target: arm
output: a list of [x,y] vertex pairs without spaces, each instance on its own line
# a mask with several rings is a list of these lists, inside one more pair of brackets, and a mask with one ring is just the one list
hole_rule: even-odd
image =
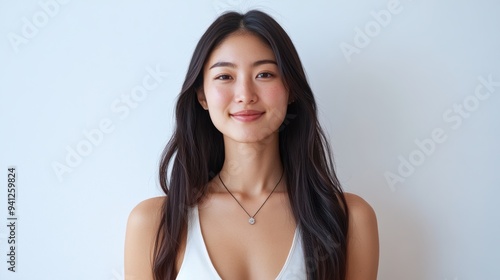
[[377,221],[375,213],[371,206],[364,200],[358,196],[346,193],[345,196],[347,202],[349,213],[348,243],[347,248],[347,257],[346,280],[370,280],[377,279],[379,256],[379,245]]
[[132,211],[129,216],[127,225],[125,241],[125,261],[124,265],[125,275],[125,280],[153,280],[153,273],[152,269],[154,244],[161,216],[161,207],[165,197],[156,197],[144,201],[138,204]]

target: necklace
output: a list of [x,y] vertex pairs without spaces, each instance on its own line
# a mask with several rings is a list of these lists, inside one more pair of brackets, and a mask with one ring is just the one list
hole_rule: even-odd
[[257,214],[268,200],[275,190],[283,178],[284,170],[283,171],[280,178],[278,182],[269,195],[263,203],[258,209],[255,213],[254,215],[250,215],[248,212],[236,198],[230,191],[226,186],[222,180],[219,172],[218,176],[222,184],[228,192],[235,200],[239,205],[246,213],[249,217],[249,218],[248,222],[252,225],[256,223],[255,217]]

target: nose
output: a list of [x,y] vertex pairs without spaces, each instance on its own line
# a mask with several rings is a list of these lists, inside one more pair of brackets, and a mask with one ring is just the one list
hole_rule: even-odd
[[254,103],[257,102],[258,98],[256,93],[255,86],[251,78],[241,78],[237,83],[235,90],[235,102],[239,103],[248,104]]

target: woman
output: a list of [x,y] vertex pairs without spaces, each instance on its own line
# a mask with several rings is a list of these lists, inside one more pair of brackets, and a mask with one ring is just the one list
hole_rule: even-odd
[[[125,257],[125,279],[336,279],[363,280],[376,279],[378,264],[378,238],[376,218],[372,208],[360,197],[343,192],[334,171],[328,144],[318,122],[315,101],[296,51],[289,37],[276,21],[263,12],[251,11],[245,14],[228,13],[217,18],[200,39],[193,55],[176,107],[176,124],[175,131],[164,152],[160,167],[160,183],[167,196],[149,199],[140,203],[130,215],[127,227]],[[170,162],[171,172],[167,178]]]

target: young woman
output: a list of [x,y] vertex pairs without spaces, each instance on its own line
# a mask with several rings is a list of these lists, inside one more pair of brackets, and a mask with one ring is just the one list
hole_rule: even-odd
[[164,152],[160,167],[160,182],[166,196],[149,199],[140,203],[130,215],[127,227],[125,255],[125,280],[143,279],[334,279],[365,280],[376,279],[378,266],[378,235],[376,217],[371,207],[360,197],[343,192],[334,171],[328,143],[318,122],[316,104],[297,53],[289,37],[276,21],[263,12],[251,11],[245,14],[228,13],[218,17],[201,38],[194,52],[176,107],[176,124],[175,131]]

